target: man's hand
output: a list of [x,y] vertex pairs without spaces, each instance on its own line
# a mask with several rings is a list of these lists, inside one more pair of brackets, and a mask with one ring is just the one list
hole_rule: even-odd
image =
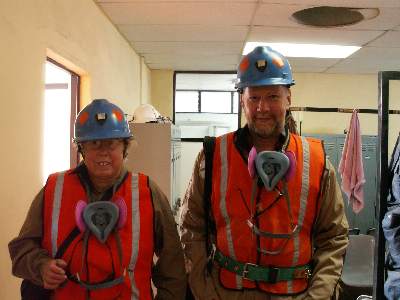
[[40,271],[41,273],[44,288],[53,290],[59,287],[61,283],[63,283],[67,278],[66,274],[64,269],[67,267],[67,263],[64,260],[60,259],[51,259],[43,264]]

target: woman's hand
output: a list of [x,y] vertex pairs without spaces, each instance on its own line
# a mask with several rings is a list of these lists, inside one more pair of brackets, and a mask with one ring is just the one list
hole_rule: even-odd
[[44,288],[53,290],[59,287],[61,283],[63,283],[67,278],[65,271],[67,264],[64,260],[60,259],[51,259],[43,264],[40,271],[41,273]]

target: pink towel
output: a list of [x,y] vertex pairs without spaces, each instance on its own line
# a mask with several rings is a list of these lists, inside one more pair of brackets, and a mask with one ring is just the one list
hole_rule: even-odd
[[355,213],[359,213],[364,206],[363,186],[365,182],[362,158],[362,149],[360,125],[357,110],[354,110],[352,114],[349,130],[347,134],[338,171],[342,179],[342,183],[341,185],[342,189],[347,196],[349,202],[352,206],[352,208]]

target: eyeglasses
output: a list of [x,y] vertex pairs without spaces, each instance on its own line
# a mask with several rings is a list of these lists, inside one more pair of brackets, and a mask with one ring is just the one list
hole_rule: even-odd
[[99,150],[104,148],[108,150],[113,150],[117,149],[120,145],[122,145],[123,140],[121,139],[107,139],[105,140],[96,140],[84,142],[82,144],[83,147],[88,150]]

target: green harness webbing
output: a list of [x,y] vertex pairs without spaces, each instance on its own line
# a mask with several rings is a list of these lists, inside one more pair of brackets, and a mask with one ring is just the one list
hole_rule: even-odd
[[231,258],[224,255],[217,249],[214,256],[214,260],[223,268],[229,271],[239,275],[246,279],[254,281],[260,281],[270,283],[275,283],[281,281],[289,281],[295,279],[307,279],[311,277],[311,268],[308,264],[300,266],[290,267],[267,267],[254,264],[250,263],[244,263],[236,261]]

